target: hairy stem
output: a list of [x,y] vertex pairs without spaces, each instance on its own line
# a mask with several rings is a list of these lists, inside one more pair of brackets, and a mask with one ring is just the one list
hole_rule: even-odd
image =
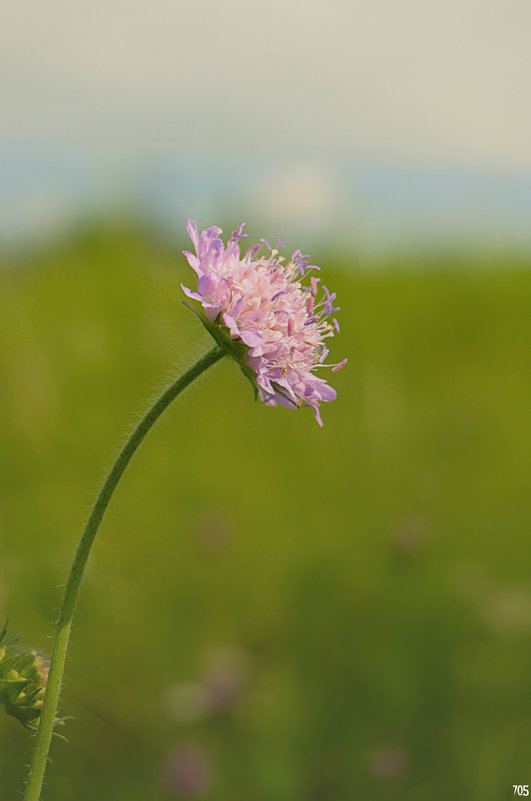
[[218,361],[225,354],[224,350],[216,346],[201,358],[171,385],[163,393],[147,412],[124,445],[105,480],[94,505],[76,551],[65,588],[58,618],[46,691],[23,801],[39,801],[57,710],[71,627],[80,585],[92,544],[111,498],[131,458],[148,432],[163,412],[186,387],[209,367]]

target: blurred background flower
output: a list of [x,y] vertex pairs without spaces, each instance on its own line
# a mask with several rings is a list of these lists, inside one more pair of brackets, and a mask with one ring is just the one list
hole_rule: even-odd
[[213,650],[209,655],[200,680],[195,683],[178,683],[170,687],[164,697],[164,704],[170,717],[181,723],[185,723],[203,719],[212,714],[227,712],[236,705],[243,694],[246,687],[247,677],[246,658],[241,650],[226,647]]
[[406,752],[398,746],[383,746],[374,750],[370,758],[370,764],[371,770],[376,777],[384,781],[391,781],[399,778],[403,776],[407,770],[409,761]]
[[161,768],[161,779],[164,786],[171,795],[181,798],[199,798],[204,796],[208,790],[210,779],[210,770],[208,756],[203,748],[193,745],[184,745],[176,748],[168,755]]

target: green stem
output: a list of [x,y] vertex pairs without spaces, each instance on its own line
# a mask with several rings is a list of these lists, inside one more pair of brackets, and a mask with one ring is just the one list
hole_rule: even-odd
[[224,350],[216,346],[201,358],[169,387],[150,408],[126,442],[106,478],[92,510],[75,554],[64,592],[57,624],[46,691],[23,801],[39,801],[57,710],[72,621],[79,589],[91,547],[111,497],[134,453],[155,422],[176,397],[196,378],[225,354]]

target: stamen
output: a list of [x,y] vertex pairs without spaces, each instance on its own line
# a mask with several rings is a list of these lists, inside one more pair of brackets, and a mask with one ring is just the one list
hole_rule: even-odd
[[245,255],[246,258],[250,261],[253,255],[260,249],[260,245],[259,244],[255,244],[248,249]]
[[236,243],[240,238],[249,236],[249,234],[245,233],[244,235],[243,230],[245,223],[242,223],[237,230],[233,231],[230,238],[229,243]]
[[348,360],[347,358],[346,358],[336,365],[332,367],[332,372],[336,372],[341,369],[347,364]]

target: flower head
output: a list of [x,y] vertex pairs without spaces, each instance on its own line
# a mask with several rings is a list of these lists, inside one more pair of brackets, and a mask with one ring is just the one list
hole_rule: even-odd
[[246,376],[251,379],[262,401],[269,405],[279,404],[292,408],[307,406],[313,408],[318,424],[322,425],[319,408],[321,402],[335,400],[336,391],[315,373],[317,368],[330,367],[335,371],[345,365],[346,359],[334,365],[325,364],[328,353],[325,340],[339,331],[339,325],[333,314],[340,309],[334,305],[335,298],[313,273],[321,268],[309,264],[308,257],[299,250],[295,251],[287,263],[265,239],[252,246],[241,256],[239,242],[243,235],[244,223],[232,234],[226,246],[220,238],[221,229],[213,226],[199,233],[195,222],[189,219],[187,229],[195,249],[195,254],[184,250],[185,257],[198,276],[197,291],[181,285],[186,295],[200,303],[204,311],[200,318],[212,335],[239,363]]

